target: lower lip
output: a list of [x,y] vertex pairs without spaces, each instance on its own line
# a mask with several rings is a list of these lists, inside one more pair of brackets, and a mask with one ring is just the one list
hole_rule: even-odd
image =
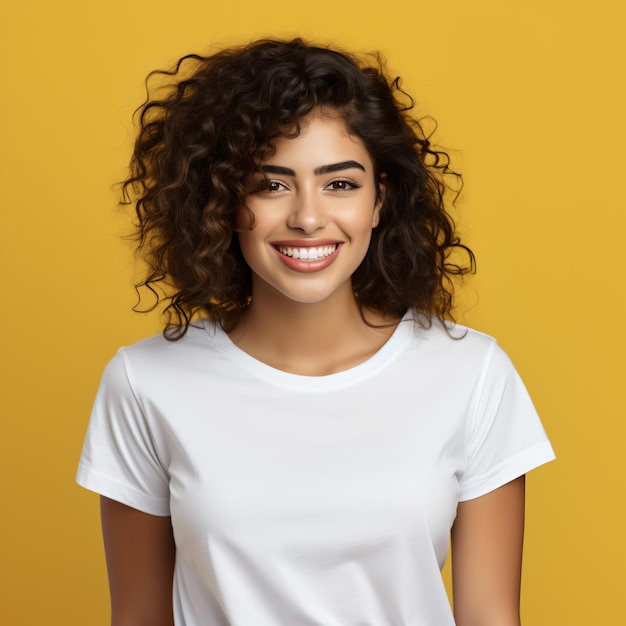
[[338,244],[334,252],[330,255],[314,261],[303,261],[283,254],[275,248],[273,248],[280,259],[289,269],[303,273],[310,273],[319,271],[325,269],[334,263],[337,257],[342,244]]

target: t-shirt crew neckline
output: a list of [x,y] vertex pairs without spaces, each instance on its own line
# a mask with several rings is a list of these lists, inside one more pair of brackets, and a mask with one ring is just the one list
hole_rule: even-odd
[[410,311],[405,314],[392,334],[379,350],[365,361],[353,367],[331,374],[319,376],[300,375],[277,369],[257,359],[238,347],[222,329],[213,325],[209,320],[201,320],[202,327],[212,344],[216,348],[228,359],[257,377],[262,379],[271,384],[292,389],[307,390],[329,390],[349,386],[371,376],[396,357],[406,343],[406,339],[414,332],[414,315]]

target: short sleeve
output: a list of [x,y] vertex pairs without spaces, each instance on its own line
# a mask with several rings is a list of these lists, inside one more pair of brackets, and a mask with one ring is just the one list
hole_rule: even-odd
[[136,397],[129,380],[122,350],[121,349],[105,368],[90,419],[76,477],[78,484],[99,494],[150,514],[161,516],[169,516],[169,477],[156,448],[151,425],[147,419]]
[[472,406],[466,433],[466,467],[460,479],[460,501],[476,498],[489,492],[555,458],[553,450],[530,397],[520,377],[509,358],[494,341],[487,356]]

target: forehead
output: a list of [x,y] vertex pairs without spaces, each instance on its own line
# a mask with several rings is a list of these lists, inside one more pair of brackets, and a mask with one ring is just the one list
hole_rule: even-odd
[[274,140],[271,145],[271,151],[261,160],[265,163],[276,162],[283,159],[293,159],[305,162],[313,162],[317,165],[358,157],[371,163],[368,153],[362,141],[358,136],[351,134],[344,119],[336,112],[321,110],[316,110],[298,122],[298,126],[292,129],[292,133],[298,132],[296,136],[287,134]]

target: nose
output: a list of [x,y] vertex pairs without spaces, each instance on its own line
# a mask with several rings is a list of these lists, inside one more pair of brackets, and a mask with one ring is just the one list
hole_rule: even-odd
[[307,189],[305,190],[300,190],[294,197],[287,223],[290,228],[299,230],[306,234],[310,234],[325,226],[328,221],[324,206],[323,200],[314,189]]

